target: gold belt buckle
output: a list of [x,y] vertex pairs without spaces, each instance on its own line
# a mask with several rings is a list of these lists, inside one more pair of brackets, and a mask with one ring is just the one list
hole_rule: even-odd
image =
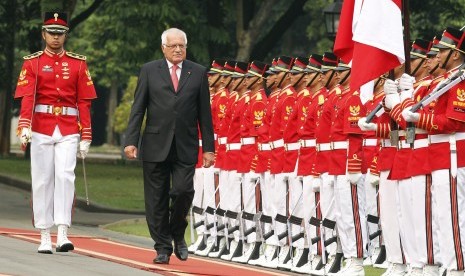
[[56,115],[60,115],[62,112],[62,107],[55,106],[53,110],[53,113]]

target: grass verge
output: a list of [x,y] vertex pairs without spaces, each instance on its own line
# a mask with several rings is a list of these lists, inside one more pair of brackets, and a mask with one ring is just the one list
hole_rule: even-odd
[[[86,162],[86,170],[89,195],[90,201],[104,206],[121,209],[143,211],[144,207],[143,181],[142,168],[138,166],[119,164],[97,164]],[[9,158],[7,159],[0,159],[0,174],[29,182],[31,181],[30,168],[30,160],[15,158]],[[85,191],[82,166],[82,161],[78,158],[75,173],[76,177],[75,184],[77,196],[85,197]]]

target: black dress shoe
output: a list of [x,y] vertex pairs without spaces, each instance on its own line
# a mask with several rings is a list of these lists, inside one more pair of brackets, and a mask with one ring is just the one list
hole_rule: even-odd
[[176,241],[174,243],[174,252],[177,258],[182,261],[186,261],[188,257],[188,248],[186,243],[183,238],[182,240]]
[[160,253],[162,254],[157,254],[156,258],[154,260],[153,258],[153,263],[158,264],[169,264],[170,256],[167,254]]

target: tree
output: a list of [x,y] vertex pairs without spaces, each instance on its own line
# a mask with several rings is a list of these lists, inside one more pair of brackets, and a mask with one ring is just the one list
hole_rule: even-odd
[[[20,57],[29,53],[38,51],[41,47],[40,31],[41,17],[41,11],[58,9],[69,11],[71,15],[76,6],[77,0],[57,2],[58,1],[45,0],[41,1],[37,0],[8,0],[0,4],[0,16],[5,20],[0,23],[0,34],[2,38],[0,43],[2,54],[0,58],[0,89],[0,123],[0,155],[8,155],[10,146],[11,109],[14,105],[12,97],[14,86],[14,80],[17,75]],[[84,21],[104,0],[95,0],[90,6],[77,16],[73,26],[75,26]],[[18,44],[16,41],[22,41]]]

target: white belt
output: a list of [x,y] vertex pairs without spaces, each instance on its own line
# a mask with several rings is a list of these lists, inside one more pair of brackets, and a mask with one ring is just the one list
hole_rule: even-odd
[[348,142],[346,141],[338,141],[334,142],[331,142],[331,149],[335,150],[340,149],[348,149]]
[[221,137],[219,138],[218,139],[218,143],[219,145],[223,145],[227,143],[227,137]]
[[371,138],[369,139],[364,139],[363,142],[363,146],[376,146],[377,144],[377,139]]
[[[424,138],[426,139],[419,139],[414,141],[413,145],[413,149],[418,149],[428,147],[429,144],[428,139]],[[410,144],[408,143],[404,140],[400,141],[399,142],[399,148],[403,149],[410,148],[411,148]]]
[[392,145],[390,139],[382,139],[380,140],[382,147],[396,147]]
[[245,138],[241,138],[241,144],[244,145],[248,145],[255,144],[255,137],[243,137]]
[[451,134],[436,134],[434,135],[429,135],[428,138],[430,144],[445,143],[449,143]]
[[241,143],[231,143],[226,145],[227,150],[240,150],[241,148]]
[[460,133],[455,133],[455,135],[456,141],[463,140],[465,140],[465,132],[458,132]]
[[286,151],[290,151],[297,150],[300,148],[300,143],[298,142],[294,142],[296,143],[286,143],[284,146]]
[[199,145],[201,148],[202,144],[202,140],[199,140]]
[[331,143],[320,143],[316,145],[317,152],[318,151],[326,151],[331,150]]
[[278,139],[280,140],[277,140],[270,142],[271,149],[274,149],[284,147],[284,140],[282,139]]
[[35,112],[44,113],[54,114],[57,115],[66,115],[77,116],[79,111],[75,108],[71,107],[65,107],[39,104],[35,106]]
[[314,139],[308,139],[306,140],[300,140],[301,147],[315,147],[316,145],[316,140]]
[[271,145],[268,143],[259,143],[258,145],[258,149],[261,151],[270,151],[271,149]]

